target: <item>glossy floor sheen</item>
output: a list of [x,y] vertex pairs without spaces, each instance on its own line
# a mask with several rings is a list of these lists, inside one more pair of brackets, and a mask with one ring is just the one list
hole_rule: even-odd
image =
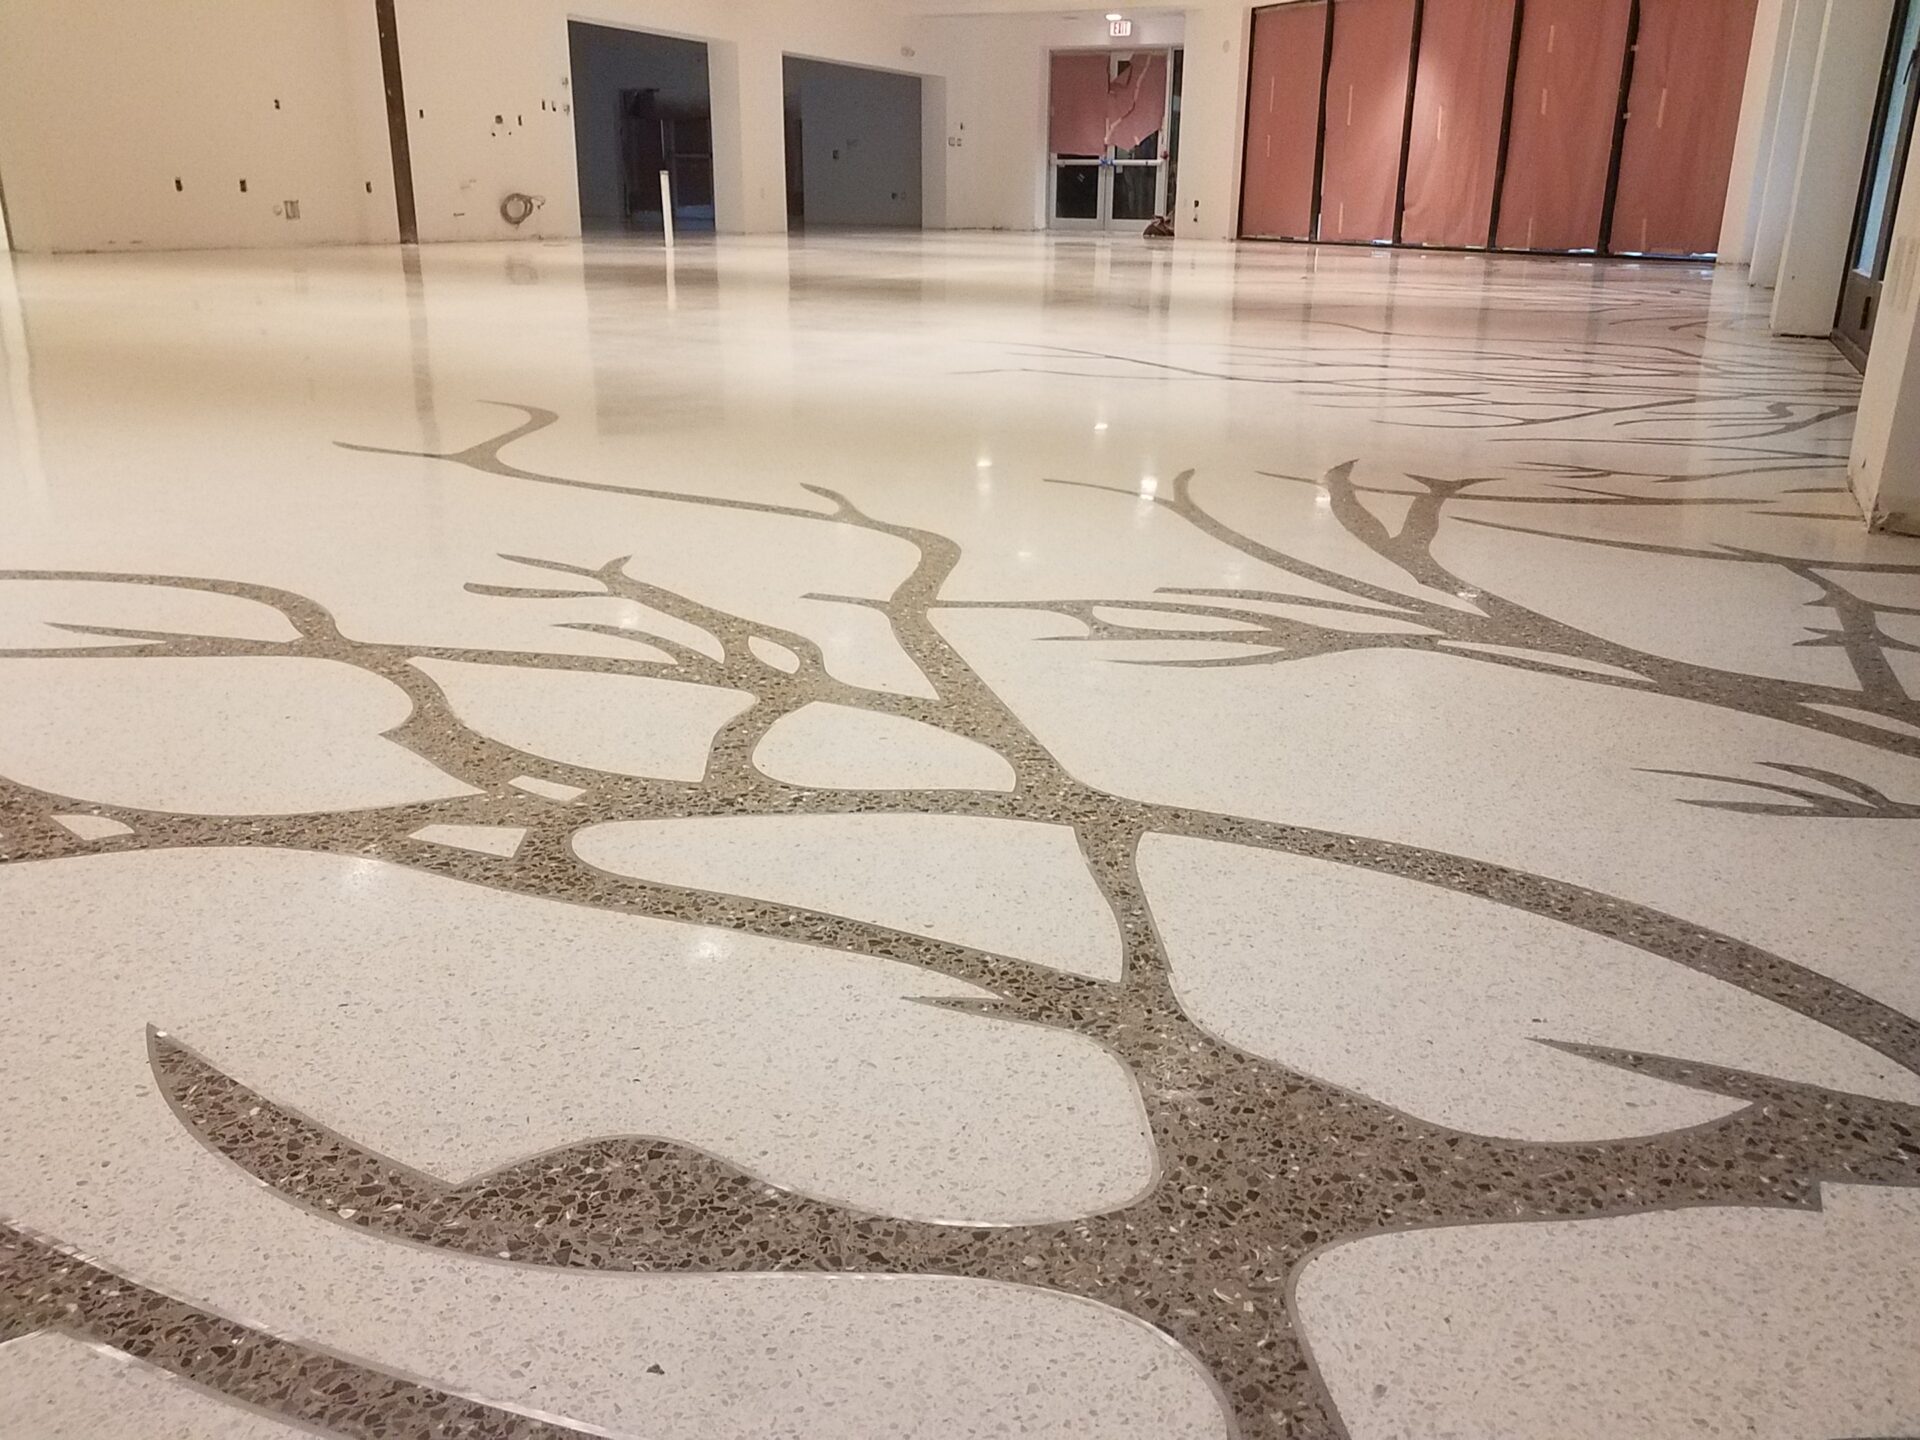
[[1843,486],[1857,380],[1828,344],[1775,342],[1741,278],[1681,267],[959,235],[632,246],[35,259],[0,272],[0,1090],[0,1431],[11,1437],[507,1436],[1462,1440],[1864,1440],[1920,1434],[1920,543],[1866,536]]

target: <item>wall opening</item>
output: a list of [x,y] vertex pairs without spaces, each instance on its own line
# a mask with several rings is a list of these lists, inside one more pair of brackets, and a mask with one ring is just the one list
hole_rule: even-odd
[[568,22],[573,118],[583,234],[658,233],[664,230],[660,175],[664,169],[670,177],[676,231],[714,229],[713,126],[707,45],[694,41],[572,21]]
[[1105,51],[1057,50],[1050,52],[1048,109],[1049,227],[1057,229],[1127,230],[1172,214],[1177,191],[1176,160],[1183,64],[1180,50]]
[[791,227],[920,228],[923,223],[923,96],[920,76],[787,56],[784,62],[788,218]]

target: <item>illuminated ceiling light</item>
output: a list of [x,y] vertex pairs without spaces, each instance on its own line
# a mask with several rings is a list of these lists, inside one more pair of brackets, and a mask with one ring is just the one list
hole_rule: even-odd
[[1105,15],[1105,19],[1110,22],[1122,20],[1124,17],[1121,12],[1109,12]]

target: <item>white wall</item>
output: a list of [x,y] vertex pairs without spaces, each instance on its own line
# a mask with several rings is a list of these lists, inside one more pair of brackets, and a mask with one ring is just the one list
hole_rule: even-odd
[[1844,276],[1849,268],[1851,238],[1877,98],[1877,87],[1861,78],[1879,76],[1889,40],[1895,0],[1847,0],[1827,6],[1786,234],[1778,271],[1771,319],[1774,334],[1824,337],[1833,331]]
[[[376,242],[397,239],[374,0],[0,0],[0,155],[17,249],[54,250]],[[782,54],[790,53],[874,68],[939,73],[919,53],[923,23],[878,0],[395,0],[421,240],[569,237],[580,232],[567,29],[569,18],[708,42],[714,108],[718,223],[727,231],[782,231],[785,226]],[[930,212],[944,209],[946,147],[923,145]],[[542,197],[544,206],[517,231],[499,216],[500,199],[514,190]],[[299,221],[281,220],[274,207],[289,197],[302,202]]]
[[922,110],[920,77],[790,57],[785,62],[787,104],[800,113],[805,223],[811,226],[920,226],[922,222]]
[[[0,174],[4,174],[15,247],[26,252],[359,243],[397,239],[374,6],[319,0],[57,0],[57,4],[7,0],[0,4]],[[277,210],[285,199],[299,200],[300,219],[284,220]]]
[[1778,81],[1786,59],[1783,35],[1790,23],[1792,0],[1759,0],[1736,140],[1717,258],[1722,265],[1750,264],[1766,163],[1770,155],[1774,127],[1778,113]]
[[[1764,164],[1750,262],[1750,284],[1771,288],[1776,282],[1790,220],[1802,146],[1828,0],[1795,0],[1777,43],[1785,48],[1773,103],[1775,111],[1769,150]],[[1870,78],[1862,76],[1862,84],[1872,84]]]
[[[783,55],[789,53],[863,66],[922,72],[931,67],[920,53],[921,23],[873,0],[461,0],[396,0],[408,98],[420,233],[422,241],[577,235],[579,228],[566,22],[570,18],[708,42],[714,120],[716,217],[720,230],[737,233],[777,232],[785,229]],[[515,190],[544,197],[545,206],[516,233],[496,213],[500,197]]]
[[1849,476],[1856,497],[1871,526],[1920,536],[1920,144],[1910,153],[1897,214],[1887,279],[1878,310],[1852,446]]
[[1181,238],[1224,240],[1237,238],[1244,138],[1251,13],[1249,8],[1215,6],[1188,11],[1186,25],[1179,190],[1176,212],[1176,232]]

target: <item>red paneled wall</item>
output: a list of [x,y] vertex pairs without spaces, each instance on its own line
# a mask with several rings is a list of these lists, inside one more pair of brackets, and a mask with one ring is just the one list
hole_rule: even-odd
[[1255,237],[1528,250],[1691,255],[1717,248],[1758,0],[1306,0],[1254,10],[1240,233]]
[[1251,50],[1245,166],[1242,197],[1241,234],[1261,237],[1297,239],[1312,238],[1321,88],[1329,7],[1325,0],[1254,11]]
[[1514,249],[1570,250],[1599,248],[1632,0],[1528,0],[1520,41],[1508,157],[1497,245]]
[[1456,246],[1489,245],[1517,0],[1426,0],[1421,32],[1401,237],[1406,244]]
[[1758,0],[1643,0],[1610,245],[1615,252],[1688,255],[1717,250]]
[[1416,0],[1338,0],[1334,12],[1332,51],[1328,67],[1319,238],[1329,240],[1391,241],[1394,237],[1402,146],[1405,134]]
[[1109,97],[1109,59],[1106,54],[1058,52],[1051,55],[1049,149],[1054,154],[1096,157],[1103,155],[1106,139]]

